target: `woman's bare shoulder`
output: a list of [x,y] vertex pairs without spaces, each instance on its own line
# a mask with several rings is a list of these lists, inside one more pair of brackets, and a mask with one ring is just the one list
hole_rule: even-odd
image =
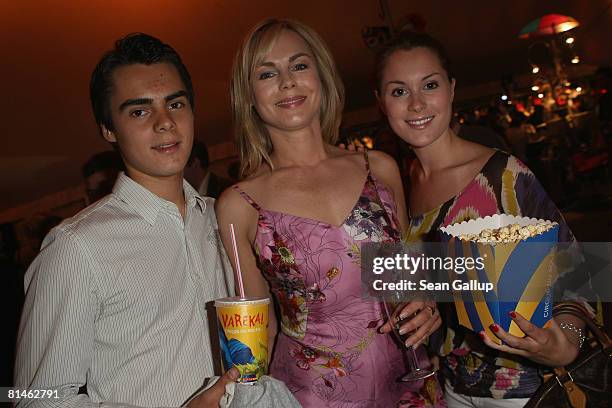
[[388,154],[382,151],[375,150],[371,150],[367,152],[369,162],[373,166],[383,166],[381,167],[389,166],[393,166],[397,167],[397,164],[394,158]]
[[344,148],[336,147],[338,146],[327,145],[326,149],[327,149],[331,158],[338,159],[355,160],[360,157],[363,157],[364,152],[360,151],[350,150]]
[[391,156],[381,151],[373,150],[368,150],[367,152],[350,150],[334,147],[332,147],[332,156],[336,159],[354,164],[360,167],[364,167],[367,153],[367,158],[370,168],[385,170],[396,168],[397,164]]
[[335,171],[351,171],[355,170],[355,175],[359,174],[359,169],[365,169],[365,165],[364,152],[358,151],[354,151],[336,147],[334,146],[330,146],[328,163],[330,164]]
[[260,166],[257,170],[229,188],[225,190],[218,200],[219,205],[225,205],[230,206],[234,210],[239,210],[244,207],[248,210],[254,208],[252,204],[247,201],[254,200],[255,203],[259,204],[258,199],[265,197],[269,190],[271,180],[274,178],[274,172],[270,170],[270,167],[264,164]]
[[240,183],[236,183],[223,191],[219,197],[215,202],[215,208],[218,217],[220,213],[224,213],[228,212],[232,213],[239,210],[243,207],[244,198],[242,198],[239,191],[236,187],[240,187]]
[[215,206],[218,215],[224,216],[225,214],[242,215],[250,216],[254,214],[255,210],[252,204],[248,202],[258,195],[259,185],[262,181],[257,177],[249,177],[225,189],[216,201]]
[[496,151],[495,149],[476,143],[472,142],[468,142],[469,149],[466,149],[465,160],[466,163],[471,162],[478,162],[487,161]]
[[368,161],[370,165],[370,171],[376,179],[384,185],[392,190],[395,195],[403,200],[404,193],[402,180],[400,170],[398,165],[394,158],[388,154],[381,151],[368,151]]
[[377,179],[383,180],[396,177],[399,178],[400,174],[399,168],[397,163],[393,157],[386,153],[381,151],[372,150],[367,153],[368,157],[368,161],[370,166],[371,171]]
[[474,169],[479,169],[483,167],[491,157],[495,154],[496,150],[480,144],[469,141],[464,141],[463,145],[458,147],[455,152],[451,153],[456,155],[455,160],[452,161],[453,164],[446,170],[457,171],[465,171],[469,173],[473,172]]

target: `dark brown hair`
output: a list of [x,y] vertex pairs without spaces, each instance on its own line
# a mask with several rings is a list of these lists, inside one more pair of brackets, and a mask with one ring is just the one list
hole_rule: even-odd
[[194,93],[190,75],[177,52],[169,45],[152,36],[142,33],[132,33],[120,39],[115,42],[115,48],[105,53],[94,69],[90,81],[90,98],[97,125],[104,125],[110,132],[115,130],[110,111],[110,100],[113,84],[112,74],[118,68],[134,64],[150,65],[160,63],[168,63],[173,65],[177,70],[186,90],[188,98],[192,111],[194,107]]
[[445,49],[441,43],[433,37],[425,33],[419,33],[408,31],[403,31],[387,43],[377,56],[376,63],[376,89],[380,92],[380,87],[382,79],[382,73],[385,67],[386,62],[391,55],[398,51],[409,51],[415,48],[427,48],[437,55],[441,65],[447,74],[449,80],[453,80],[454,76],[451,70],[451,62]]

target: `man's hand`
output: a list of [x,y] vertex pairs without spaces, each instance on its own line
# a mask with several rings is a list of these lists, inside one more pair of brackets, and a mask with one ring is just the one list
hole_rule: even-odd
[[225,373],[212,387],[204,391],[186,405],[189,408],[218,408],[221,399],[225,392],[225,388],[226,384],[236,381],[239,377],[239,371],[234,367],[233,367]]
[[343,143],[339,143],[338,146],[339,148],[344,149],[350,151],[364,152],[365,151],[365,147],[362,143],[357,140],[347,144]]

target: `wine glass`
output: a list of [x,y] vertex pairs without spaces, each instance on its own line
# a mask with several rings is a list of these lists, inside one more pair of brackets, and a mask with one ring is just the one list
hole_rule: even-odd
[[[401,344],[405,345],[405,340],[409,337],[411,333],[399,334],[400,325],[407,319],[401,320],[399,317],[401,310],[409,303],[398,299],[402,296],[397,292],[396,297],[392,294],[387,295],[382,302],[384,310],[389,322],[391,322],[392,330],[395,335]],[[410,371],[402,376],[398,381],[405,382],[414,381],[424,379],[431,376],[436,373],[433,369],[421,368],[419,363],[417,354],[413,346],[404,347],[409,365]],[[412,319],[418,312],[411,317]],[[394,297],[397,299],[390,299]]]

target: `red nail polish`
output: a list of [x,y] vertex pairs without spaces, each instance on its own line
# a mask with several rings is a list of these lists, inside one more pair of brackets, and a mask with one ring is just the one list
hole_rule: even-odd
[[491,330],[495,333],[497,333],[499,331],[499,327],[495,324],[492,324],[490,327]]
[[514,319],[515,317],[516,319],[516,313],[514,311],[510,311],[509,313],[510,317]]
[[478,333],[480,338],[482,339],[480,340],[484,340],[485,338],[485,334],[482,332],[480,332]]

